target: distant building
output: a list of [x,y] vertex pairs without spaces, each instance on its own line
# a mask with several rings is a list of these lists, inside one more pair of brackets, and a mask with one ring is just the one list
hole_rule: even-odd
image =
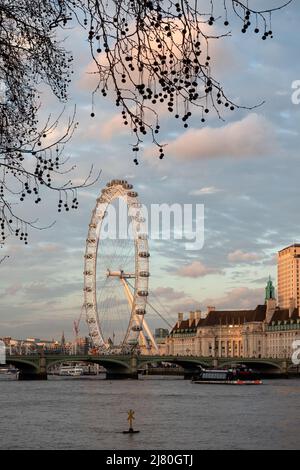
[[16,339],[9,337],[3,338],[3,339],[8,350],[10,354],[33,354],[37,352],[42,350],[51,352],[56,351],[59,347],[59,343],[53,339],[51,340],[45,340],[38,338],[34,338],[32,337],[24,339]]
[[[155,328],[154,336],[157,346],[158,346],[159,354],[164,355],[166,354],[167,346],[167,339],[169,334],[169,330],[164,328],[157,328],[156,330]],[[157,353],[156,352],[153,348],[153,354]]]
[[169,333],[168,329],[162,328],[157,328],[155,329],[155,333],[154,335],[155,339],[160,339],[165,338],[167,337]]
[[284,309],[296,308],[300,308],[300,244],[294,244],[278,252],[278,302],[280,307]]
[[252,310],[217,310],[210,306],[204,315],[199,312],[191,312],[188,319],[184,319],[182,313],[178,313],[178,320],[171,331],[167,341],[167,354],[176,355],[194,355],[206,357],[227,357],[254,358],[267,357],[280,358],[291,357],[293,340],[300,339],[300,317],[298,308],[291,308],[285,309],[278,307],[275,297],[275,290],[270,278],[266,288],[265,303]]
[[66,352],[66,342],[64,332],[63,330],[60,343],[61,352],[64,353]]

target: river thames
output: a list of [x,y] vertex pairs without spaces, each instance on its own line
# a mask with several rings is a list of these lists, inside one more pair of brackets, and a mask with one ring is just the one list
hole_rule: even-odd
[[[47,381],[33,382],[6,380],[0,380],[1,409],[0,414],[0,449],[113,449],[117,450],[130,449],[160,450],[169,449],[300,449],[299,423],[300,419],[300,380],[295,379],[285,380],[264,381],[264,385],[247,387],[216,385],[196,385],[178,378],[147,377],[136,381],[107,381],[97,377],[73,378],[51,378]],[[141,433],[133,435],[123,435],[122,431],[128,428],[127,421],[127,412],[130,408],[134,409],[136,418],[134,426]]]

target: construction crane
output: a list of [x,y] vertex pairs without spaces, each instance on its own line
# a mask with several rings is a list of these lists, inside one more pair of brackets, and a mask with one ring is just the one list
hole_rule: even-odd
[[73,328],[75,339],[75,354],[77,354],[77,350],[79,335],[79,327],[82,316],[83,310],[83,308],[82,307],[80,315],[78,319],[73,321]]
[[8,256],[10,255],[5,255],[0,261],[0,265],[3,261],[4,262],[5,259],[10,257]]

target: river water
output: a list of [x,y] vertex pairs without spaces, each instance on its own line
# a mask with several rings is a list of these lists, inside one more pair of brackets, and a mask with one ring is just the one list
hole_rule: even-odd
[[[47,381],[33,382],[6,380],[0,380],[0,449],[144,449],[155,450],[172,449],[176,450],[195,449],[300,449],[300,379],[266,381],[260,386],[195,385],[176,377],[161,378],[152,376],[135,381],[109,381],[96,377],[72,378],[51,378]],[[136,417],[134,427],[142,432],[134,435],[125,435],[121,432],[127,428],[127,411],[134,408]]]

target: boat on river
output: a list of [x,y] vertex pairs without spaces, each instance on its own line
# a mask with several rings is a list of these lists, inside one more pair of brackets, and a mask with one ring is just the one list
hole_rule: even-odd
[[192,383],[199,384],[211,384],[234,385],[261,385],[262,381],[257,373],[256,373],[245,365],[237,365],[227,369],[206,369],[200,368],[199,373],[192,378]]
[[59,370],[59,375],[62,376],[69,376],[76,377],[81,376],[85,373],[84,372],[83,368],[77,365],[73,366],[61,366]]
[[0,380],[7,379],[16,379],[18,373],[18,369],[17,369],[13,367],[0,367]]

